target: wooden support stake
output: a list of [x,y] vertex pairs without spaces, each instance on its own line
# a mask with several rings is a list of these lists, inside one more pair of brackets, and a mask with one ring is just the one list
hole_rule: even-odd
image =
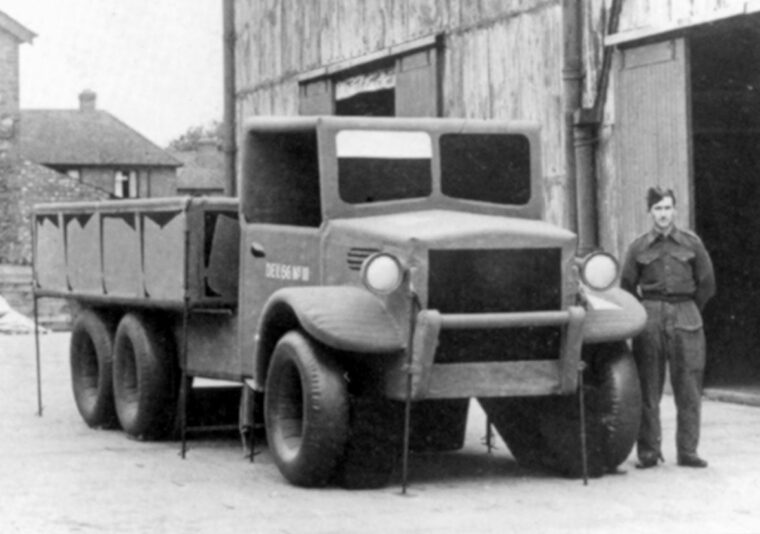
[[182,335],[181,360],[181,372],[180,395],[179,409],[181,440],[181,457],[185,459],[187,447],[186,443],[187,423],[188,378],[187,373],[187,343],[188,321],[189,312],[188,307],[188,302],[186,297],[183,312]]

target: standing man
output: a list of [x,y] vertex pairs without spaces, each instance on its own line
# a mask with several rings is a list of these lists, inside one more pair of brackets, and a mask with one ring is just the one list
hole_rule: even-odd
[[668,363],[677,411],[677,425],[676,442],[679,466],[706,468],[708,463],[697,455],[697,448],[699,439],[702,385],[706,350],[701,312],[706,302],[715,294],[715,280],[711,260],[700,238],[692,232],[678,228],[674,224],[676,199],[672,190],[653,187],[647,192],[647,208],[653,223],[651,230],[638,237],[629,247],[621,276],[621,287],[641,299],[648,316],[645,328],[634,340],[633,347],[639,374],[642,394],[642,417],[637,446],[639,468],[655,467],[659,461],[664,461],[661,451],[660,403],[663,391],[666,361]]

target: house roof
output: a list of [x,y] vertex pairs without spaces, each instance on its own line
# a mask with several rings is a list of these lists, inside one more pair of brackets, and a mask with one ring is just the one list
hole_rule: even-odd
[[94,166],[151,166],[180,167],[181,162],[106,111],[91,109],[51,110],[21,110],[19,149],[23,157],[40,164],[49,165]]
[[31,43],[36,34],[2,11],[0,11],[0,30],[3,30],[16,38],[19,42],[26,43]]

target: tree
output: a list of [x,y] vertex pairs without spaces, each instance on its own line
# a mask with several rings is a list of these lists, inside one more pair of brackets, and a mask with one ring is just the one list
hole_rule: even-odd
[[223,122],[215,120],[206,125],[195,126],[191,127],[177,138],[171,141],[168,146],[169,150],[184,151],[188,151],[197,150],[201,140],[213,140],[220,144],[223,142]]

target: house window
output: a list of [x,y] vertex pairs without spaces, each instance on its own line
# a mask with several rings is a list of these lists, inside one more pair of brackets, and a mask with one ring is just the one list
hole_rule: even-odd
[[132,170],[133,171],[117,171],[114,181],[114,196],[118,198],[138,198],[138,179],[136,171]]
[[439,38],[433,36],[375,53],[365,61],[350,60],[346,63],[333,65],[307,73],[301,77],[299,89],[299,110],[301,115],[348,115],[417,117],[441,115],[440,51]]

